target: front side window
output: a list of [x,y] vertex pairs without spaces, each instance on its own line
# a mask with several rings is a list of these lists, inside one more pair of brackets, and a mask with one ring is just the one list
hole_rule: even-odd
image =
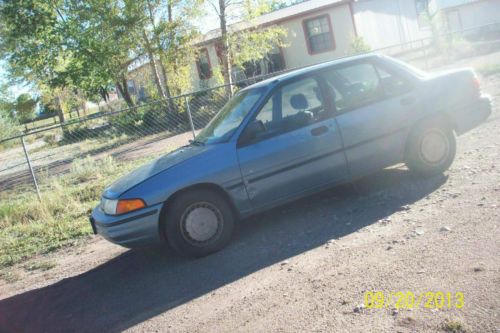
[[256,116],[256,120],[262,121],[266,129],[265,133],[260,134],[261,137],[268,137],[306,126],[329,116],[325,109],[319,85],[316,79],[312,78],[306,78],[282,87],[273,94]]
[[262,95],[263,88],[259,88],[255,89],[245,90],[238,93],[231,98],[219,112],[200,133],[196,137],[194,141],[204,143],[216,143],[224,141],[228,139],[240,125],[255,104]]
[[209,57],[208,50],[205,48],[200,51],[199,57],[197,63],[198,72],[200,80],[205,80],[211,78],[212,74],[212,71]]
[[310,54],[315,54],[333,50],[335,46],[334,43],[334,39],[329,16],[327,15],[323,15],[314,18],[308,19],[303,21],[303,25],[307,46]]

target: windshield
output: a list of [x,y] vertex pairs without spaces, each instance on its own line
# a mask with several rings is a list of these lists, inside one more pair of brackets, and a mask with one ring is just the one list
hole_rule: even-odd
[[242,91],[231,98],[212,120],[209,123],[195,138],[194,142],[207,143],[217,143],[227,140],[232,135],[255,104],[262,94],[262,88]]

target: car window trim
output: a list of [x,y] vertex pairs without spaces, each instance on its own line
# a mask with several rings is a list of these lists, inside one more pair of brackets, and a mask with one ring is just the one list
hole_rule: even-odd
[[[383,94],[378,98],[372,101],[366,102],[354,107],[347,108],[341,111],[338,110],[335,104],[335,101],[332,101],[333,105],[332,107],[335,117],[341,115],[348,113],[367,106],[368,105],[385,101],[392,98],[396,98],[404,95],[409,93],[414,90],[414,83],[410,81],[405,78],[405,79],[410,85],[410,89],[403,93],[396,95],[389,96],[382,85],[382,90]],[[326,85],[328,80],[325,77],[327,72],[362,64],[367,64],[372,65],[375,71],[380,84],[381,84],[381,80],[380,75],[376,67],[381,65],[373,59],[361,59],[348,63],[335,65],[331,67],[324,70],[323,74],[319,74],[324,78]],[[393,71],[389,71],[386,66],[380,66],[391,75]]]
[[[253,122],[261,111],[271,98],[274,98],[276,92],[280,90],[285,86],[292,84],[304,79],[313,78],[318,84],[318,86],[322,95],[323,103],[324,108],[325,106],[331,103],[326,103],[324,87],[322,85],[322,79],[319,71],[314,71],[312,72],[304,73],[304,74],[291,80],[287,80],[282,82],[278,84],[270,91],[261,105],[258,110],[254,112],[245,126],[240,133],[238,138],[236,147],[237,149],[241,148],[268,140],[278,136],[302,129],[307,126],[315,124],[331,119],[335,117],[335,110],[329,109],[331,116],[303,127],[297,128],[282,132],[276,134],[243,144],[240,141],[242,135],[249,123]],[[281,97],[281,91],[280,94]]]

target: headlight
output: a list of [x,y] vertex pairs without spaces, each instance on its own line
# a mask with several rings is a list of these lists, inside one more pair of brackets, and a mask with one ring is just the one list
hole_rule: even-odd
[[146,207],[146,205],[142,199],[129,199],[113,200],[102,198],[101,207],[104,213],[110,215],[118,215],[123,214],[137,210]]
[[115,215],[116,213],[116,209],[118,202],[118,200],[111,200],[104,198],[102,198],[101,203],[101,207],[104,213],[110,215]]

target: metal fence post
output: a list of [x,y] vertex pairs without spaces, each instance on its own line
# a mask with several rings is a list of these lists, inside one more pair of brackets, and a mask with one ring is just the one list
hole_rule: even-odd
[[187,96],[185,96],[186,109],[187,111],[189,120],[192,133],[194,139],[196,137],[194,124],[193,121],[191,112],[189,102]]
[[29,156],[25,145],[24,136],[21,136],[21,141],[24,152],[28,166],[29,167],[32,178],[36,191],[38,199],[41,201],[41,197],[35,174],[34,170],[33,170]]

